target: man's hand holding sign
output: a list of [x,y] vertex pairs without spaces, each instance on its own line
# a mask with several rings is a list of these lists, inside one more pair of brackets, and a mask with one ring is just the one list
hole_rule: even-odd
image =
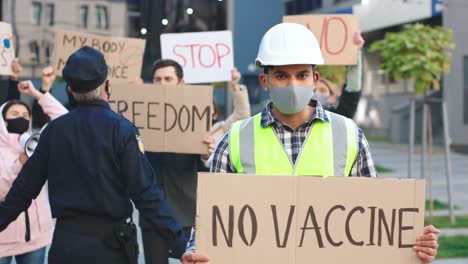
[[[351,16],[331,15],[327,16],[288,17],[284,20],[305,24],[285,23],[274,26],[263,37],[256,60],[258,66],[264,68],[264,73],[259,75],[259,80],[264,89],[270,96],[271,101],[261,113],[233,125],[228,133],[217,146],[211,167],[211,171],[222,175],[210,175],[200,174],[197,195],[197,235],[193,234],[187,252],[182,258],[183,263],[207,263],[209,258],[215,263],[307,263],[312,261],[319,263],[430,263],[435,257],[438,245],[437,238],[438,230],[432,226],[424,227],[424,204],[425,182],[421,180],[369,179],[377,177],[367,140],[362,132],[352,120],[324,110],[313,98],[313,90],[319,79],[315,64],[355,64],[358,48],[361,43],[359,36],[357,19]],[[251,174],[247,175],[233,175],[228,173]],[[300,142],[297,146],[287,142]],[[311,177],[306,175],[315,175],[323,177]],[[317,39],[310,31],[316,32]]]

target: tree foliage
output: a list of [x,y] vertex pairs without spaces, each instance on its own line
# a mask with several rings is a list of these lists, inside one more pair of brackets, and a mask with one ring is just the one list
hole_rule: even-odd
[[452,32],[440,26],[433,27],[417,23],[405,25],[402,31],[398,32],[386,33],[384,39],[374,42],[371,46],[369,51],[373,52],[379,51],[382,62],[382,68],[396,80],[403,79],[414,79],[415,83],[414,90],[416,94],[421,94],[432,88],[439,90],[440,86],[439,84],[442,74],[449,71],[451,56],[451,50],[455,46],[453,41]]
[[346,72],[347,74],[346,66],[342,65],[333,66],[323,65],[319,65],[317,66],[317,70],[319,73],[321,78],[327,79],[337,85],[337,87],[341,87],[344,83],[346,80]]

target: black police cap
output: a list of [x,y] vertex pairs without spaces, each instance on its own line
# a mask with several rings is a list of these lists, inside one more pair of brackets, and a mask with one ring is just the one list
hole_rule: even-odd
[[72,54],[68,59],[64,68],[63,67],[62,75],[64,79],[75,93],[86,93],[95,89],[107,79],[108,73],[108,67],[105,61],[104,56],[101,52],[88,46],[84,46]]

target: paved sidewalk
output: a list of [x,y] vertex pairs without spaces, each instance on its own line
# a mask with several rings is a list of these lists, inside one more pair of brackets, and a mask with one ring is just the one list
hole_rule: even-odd
[[[404,145],[396,145],[388,143],[374,142],[370,142],[371,151],[375,164],[385,167],[393,169],[395,172],[379,174],[380,177],[393,178],[408,178],[408,146]],[[452,152],[451,155],[453,196],[455,205],[459,206],[461,211],[468,211],[468,155],[464,155]],[[446,203],[448,202],[448,194],[446,180],[446,172],[444,151],[439,147],[435,147],[432,162],[433,184],[432,186],[434,198]],[[414,157],[414,164],[412,174],[413,178],[420,178],[421,172],[421,157],[419,148],[417,146]],[[426,197],[429,197],[429,193],[430,187],[427,181],[426,192]]]

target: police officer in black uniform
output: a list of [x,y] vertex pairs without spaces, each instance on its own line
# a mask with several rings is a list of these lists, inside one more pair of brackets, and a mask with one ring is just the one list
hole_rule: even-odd
[[137,263],[138,251],[135,226],[131,220],[132,210],[132,201],[145,219],[170,243],[173,257],[180,257],[185,250],[186,238],[180,226],[174,219],[161,191],[156,186],[156,176],[144,153],[143,143],[135,126],[125,119],[110,110],[108,101],[110,94],[110,85],[107,79],[108,69],[102,53],[86,45],[70,56],[62,73],[79,106],[71,112],[51,122],[43,132],[34,154],[24,166],[6,197],[0,204],[0,231],[5,229],[22,211],[26,210],[39,193],[47,180],[52,214],[57,220],[53,241],[49,253],[49,263],[110,263],[114,264],[127,263]]

